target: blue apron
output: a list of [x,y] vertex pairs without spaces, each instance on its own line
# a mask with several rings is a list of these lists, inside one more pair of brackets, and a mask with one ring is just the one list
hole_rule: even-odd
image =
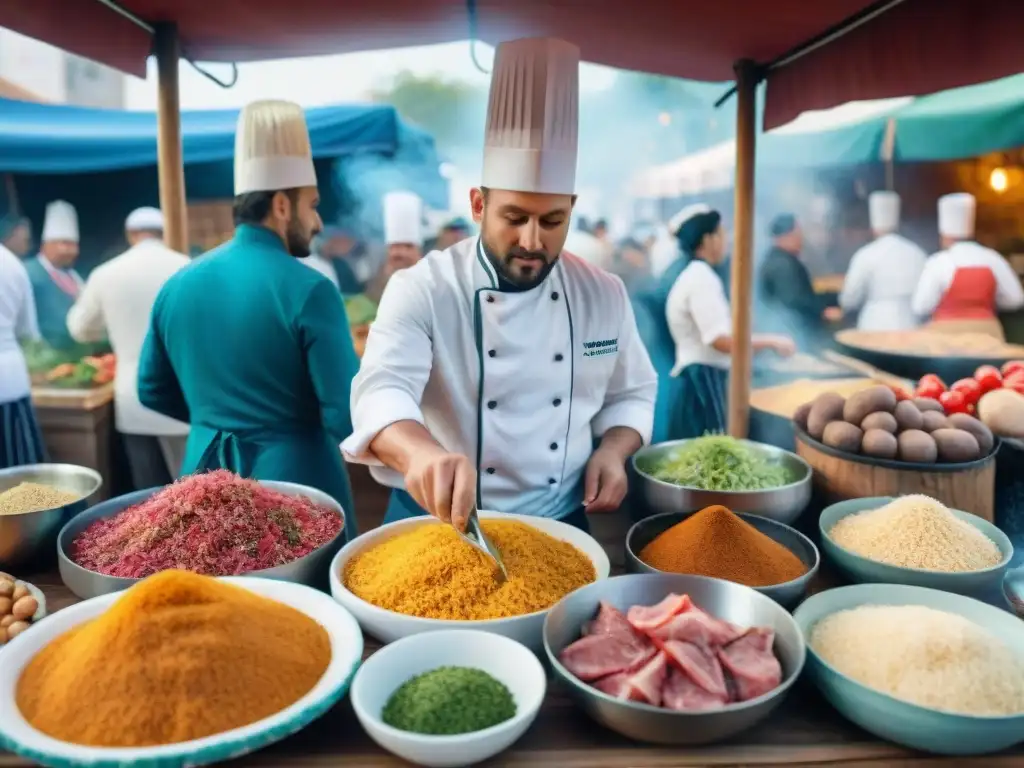
[[0,469],[42,463],[47,463],[47,454],[40,429],[35,414],[30,396],[21,399],[0,404]]
[[710,432],[723,432],[727,426],[728,373],[725,369],[698,363],[694,363],[685,367],[677,377],[678,387],[672,407],[667,439],[674,440],[698,437]]
[[[409,493],[403,490],[395,489],[391,493],[389,504],[383,522],[386,524],[427,514],[426,510],[419,506]],[[590,533],[589,523],[584,509],[581,507],[559,520],[585,532]]]

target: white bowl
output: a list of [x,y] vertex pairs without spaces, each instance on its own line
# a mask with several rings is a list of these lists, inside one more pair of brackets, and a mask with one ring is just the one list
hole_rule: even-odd
[[[433,768],[455,768],[479,763],[507,749],[524,734],[536,717],[546,693],[546,674],[537,657],[521,643],[493,633],[464,629],[432,632],[420,637],[409,637],[387,646],[373,654],[357,673],[351,687],[351,701],[358,720],[373,740],[384,749],[412,763]],[[385,724],[381,718],[382,710],[393,693],[410,678],[443,666],[459,666],[479,669],[489,674],[507,687],[515,700],[516,713],[511,719],[480,731],[459,735],[431,736],[404,731]]]
[[63,633],[100,615],[124,594],[116,593],[93,598],[54,613],[7,644],[0,653],[0,744],[3,748],[44,765],[61,767],[101,765],[105,768],[180,768],[217,763],[249,753],[290,736],[327,712],[345,693],[362,657],[363,641],[358,625],[352,616],[328,596],[306,586],[275,580],[250,577],[226,577],[221,580],[289,605],[309,616],[326,629],[330,637],[332,656],[329,666],[312,690],[292,705],[272,716],[246,726],[200,739],[156,747],[134,748],[99,748],[66,743],[39,732],[25,720],[15,702],[16,685],[24,667],[47,644]]
[[[443,524],[434,518],[423,516],[391,523],[365,533],[350,542],[335,556],[330,569],[330,584],[333,597],[351,612],[366,633],[385,643],[420,633],[445,629],[472,629],[495,633],[516,640],[538,653],[543,653],[543,623],[549,609],[520,616],[497,619],[469,621],[432,619],[405,615],[376,606],[357,597],[344,585],[341,576],[348,561],[358,554],[377,545],[394,536],[406,533],[415,526]],[[521,515],[483,512],[481,518],[488,519],[514,520],[531,526],[558,539],[573,545],[587,556],[594,565],[597,580],[606,579],[610,572],[609,560],[602,546],[590,535],[571,525],[551,519]]]

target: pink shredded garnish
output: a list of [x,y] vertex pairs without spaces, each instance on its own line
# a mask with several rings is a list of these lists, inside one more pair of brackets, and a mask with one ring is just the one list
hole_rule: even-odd
[[279,566],[305,556],[337,536],[343,523],[336,511],[303,497],[287,496],[223,469],[207,473],[184,477],[143,502],[90,525],[72,542],[71,557],[77,564],[89,570],[116,577],[142,578],[166,569],[182,569],[205,575],[237,575]]

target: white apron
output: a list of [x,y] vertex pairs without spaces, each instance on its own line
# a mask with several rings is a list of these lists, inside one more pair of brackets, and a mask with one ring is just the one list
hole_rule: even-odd
[[370,331],[361,367],[352,387],[353,435],[341,445],[348,460],[369,464],[375,479],[394,488],[403,488],[402,476],[382,465],[368,450],[369,443],[388,425],[407,418],[423,423],[442,447],[468,456],[478,466],[478,503],[482,508],[560,518],[582,505],[582,476],[596,439],[613,426],[633,427],[647,443],[651,436],[657,377],[637,330],[633,313],[621,280],[565,252],[542,285],[525,292],[503,292],[477,238],[469,238],[392,276]]

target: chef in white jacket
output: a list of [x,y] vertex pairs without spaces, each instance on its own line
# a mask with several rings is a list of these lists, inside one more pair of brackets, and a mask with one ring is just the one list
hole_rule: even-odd
[[586,512],[616,509],[626,492],[625,460],[651,437],[657,381],[621,280],[563,251],[574,203],[577,154],[579,48],[549,37],[501,43],[496,52],[489,100],[481,187],[471,191],[471,211],[482,232],[395,274],[383,297],[352,392],[354,434],[341,445],[349,460],[369,464],[376,479],[395,488],[385,521],[425,513],[463,525],[472,507],[560,519],[586,529]]
[[410,267],[419,262],[423,255],[424,227],[424,214],[422,200],[414,193],[402,190],[388,192],[382,199],[384,234],[387,251],[384,261],[377,274],[369,284],[365,292],[370,299],[379,302],[388,283],[396,272]]
[[895,331],[915,328],[920,323],[912,308],[912,299],[919,282],[927,256],[923,249],[898,233],[901,202],[899,195],[891,191],[875,191],[870,194],[868,200],[870,225],[875,239],[857,251],[850,262],[839,298],[840,306],[845,313],[859,312],[857,328],[869,331]]
[[72,337],[79,342],[92,342],[108,338],[117,360],[115,383],[115,424],[125,441],[133,483],[138,490],[167,484],[179,477],[189,426],[141,406],[137,389],[138,363],[156,297],[167,280],[190,262],[187,257],[166,247],[162,242],[164,225],[162,213],[157,208],[145,207],[132,211],[125,221],[126,238],[131,248],[94,269],[67,315],[67,328]]
[[1017,310],[1024,306],[1024,292],[1020,279],[1005,258],[997,252],[974,242],[976,202],[972,194],[956,193],[941,197],[938,202],[938,224],[943,250],[928,258],[913,298],[913,310],[917,315],[930,318],[929,330],[951,333],[984,333],[1000,339],[1005,337],[997,313]]

